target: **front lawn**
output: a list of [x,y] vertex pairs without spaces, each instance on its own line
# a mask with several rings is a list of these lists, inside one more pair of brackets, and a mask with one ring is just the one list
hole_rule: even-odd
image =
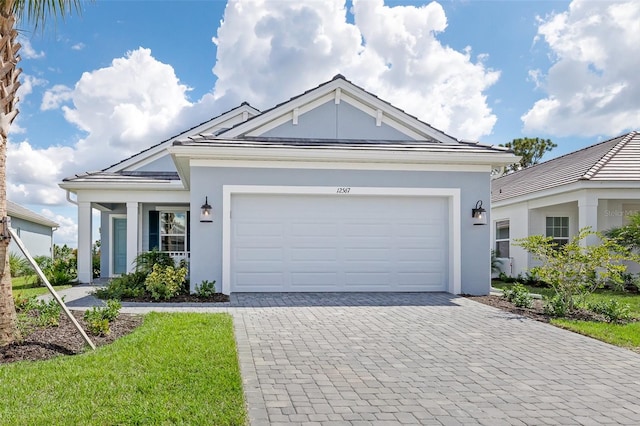
[[[14,296],[20,293],[23,297],[28,298],[32,296],[37,296],[50,293],[47,287],[36,284],[30,283],[34,278],[22,276],[18,277],[12,278],[12,292]],[[72,286],[70,285],[58,285],[53,287],[57,291],[69,288]]]
[[153,313],[145,316],[144,324],[135,331],[111,344],[81,355],[57,358],[41,362],[22,362],[0,366],[0,394],[10,396],[3,399],[0,409],[0,417],[2,425],[47,424],[75,424],[92,425],[121,424],[196,424],[241,425],[246,423],[246,414],[231,317],[226,314],[171,314]]

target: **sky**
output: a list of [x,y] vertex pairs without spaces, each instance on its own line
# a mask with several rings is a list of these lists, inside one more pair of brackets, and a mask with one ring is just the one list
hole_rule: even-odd
[[571,1],[461,0],[422,1],[386,0],[236,0],[222,1],[98,0],[83,5],[82,13],[47,21],[44,31],[35,30],[25,22],[19,22],[22,62],[19,114],[9,134],[7,184],[8,198],[60,223],[54,237],[57,244],[77,245],[77,212],[58,185],[63,178],[87,171],[100,170],[244,102],[264,110],[340,74],[354,83],[458,139],[502,144],[521,137],[549,138],[559,146],[545,156],[546,160],[640,128],[640,4],[637,0],[621,1],[575,0]]

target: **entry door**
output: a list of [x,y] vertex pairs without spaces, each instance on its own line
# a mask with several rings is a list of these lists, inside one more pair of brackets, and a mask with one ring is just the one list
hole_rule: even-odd
[[126,245],[127,229],[126,218],[113,218],[113,257],[114,261],[113,268],[113,274],[123,274],[127,272],[127,256]]

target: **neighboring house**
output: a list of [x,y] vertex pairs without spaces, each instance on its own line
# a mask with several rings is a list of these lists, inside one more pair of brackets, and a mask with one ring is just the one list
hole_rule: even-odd
[[136,254],[155,248],[189,260],[191,289],[204,280],[215,280],[221,292],[286,291],[447,291],[453,293],[486,294],[490,288],[490,258],[486,248],[490,241],[490,227],[473,225],[471,211],[480,199],[489,206],[491,168],[516,162],[518,158],[505,149],[458,140],[409,115],[339,76],[262,113],[246,103],[217,117],[104,170],[63,179],[61,187],[75,194],[78,207],[78,279],[84,283],[91,280],[91,209],[101,210],[101,276],[107,277],[131,271]]
[[[525,251],[513,243],[515,239],[538,234],[552,237],[560,243],[566,242],[581,229],[587,226],[594,230],[603,231],[626,224],[629,215],[640,211],[640,132],[632,132],[492,180],[492,246],[500,257],[507,258],[504,269],[513,276],[523,273],[533,266],[533,261]],[[638,272],[638,265],[634,264],[630,266],[630,272]]]
[[[53,233],[59,226],[57,223],[22,206],[7,200],[7,207],[8,215],[11,219],[11,226],[22,241],[29,252],[31,256],[53,256]],[[22,256],[22,252],[13,240],[9,247],[10,252],[16,253]]]

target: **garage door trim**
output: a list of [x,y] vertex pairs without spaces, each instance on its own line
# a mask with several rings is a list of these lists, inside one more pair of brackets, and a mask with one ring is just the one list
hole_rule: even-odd
[[449,275],[448,292],[459,295],[461,291],[461,242],[460,219],[460,188],[395,188],[371,187],[299,186],[269,186],[237,185],[223,185],[223,204],[222,209],[223,235],[222,292],[229,295],[231,291],[231,198],[233,194],[238,194],[321,195],[338,195],[346,197],[369,196],[395,196],[400,197],[405,196],[444,197],[448,199],[449,212],[451,212],[449,232]]

